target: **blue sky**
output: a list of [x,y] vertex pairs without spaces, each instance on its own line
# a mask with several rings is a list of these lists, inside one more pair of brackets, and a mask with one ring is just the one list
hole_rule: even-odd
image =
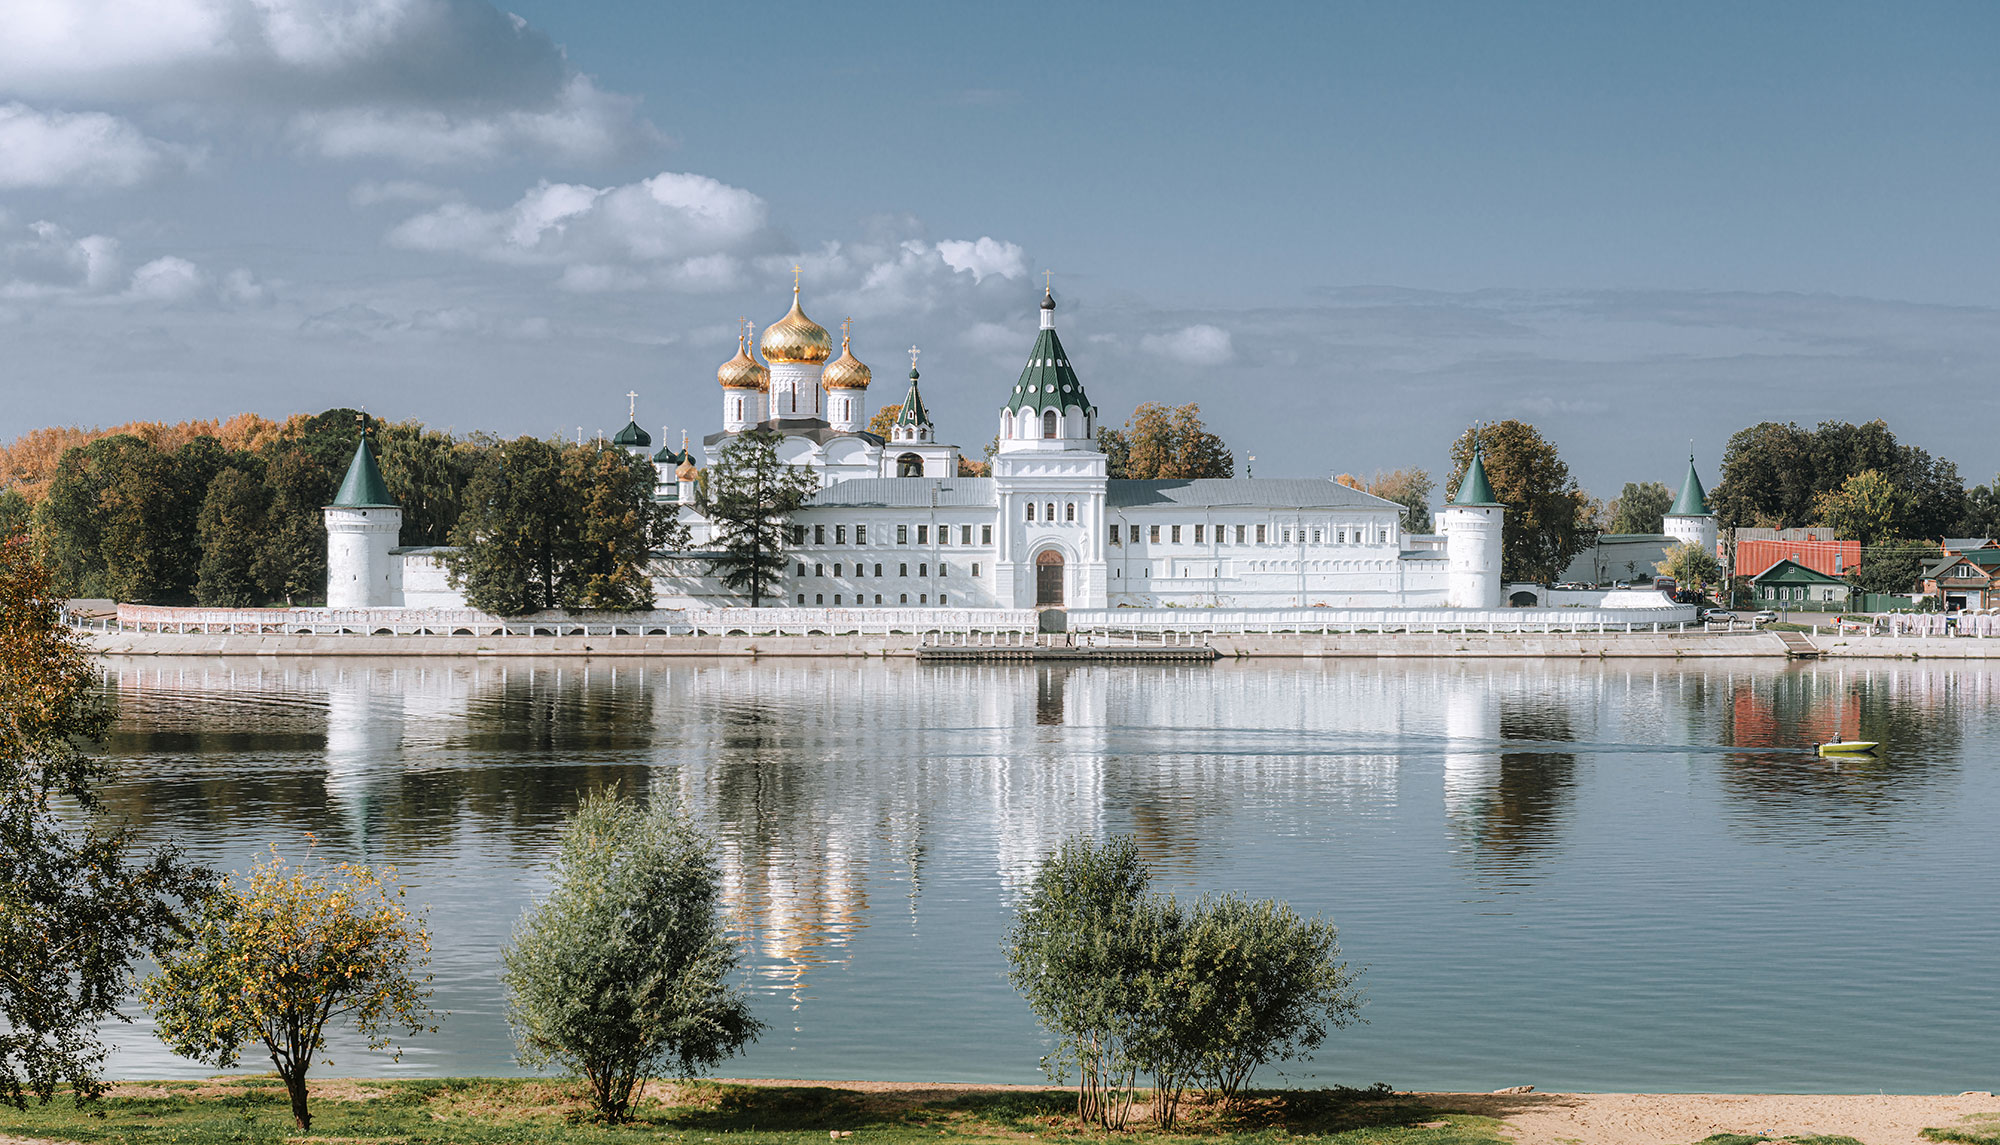
[[648,427],[710,432],[738,315],[766,324],[783,313],[792,263],[803,263],[807,311],[831,329],[850,314],[878,404],[900,400],[907,345],[922,344],[926,397],[946,436],[977,454],[1031,339],[1042,271],[1055,272],[1065,341],[1108,421],[1146,400],[1200,401],[1211,424],[1268,476],[1444,466],[1449,439],[1473,418],[1524,417],[1555,440],[1587,488],[1608,498],[1627,480],[1677,480],[1690,438],[1710,475],[1729,432],[1756,421],[1881,418],[1983,482],[1999,470],[2000,257],[1992,189],[2000,185],[2000,10],[1988,5],[1585,4],[696,6],[449,0],[0,0],[0,201],[0,438],[43,424],[314,410],[335,404],[504,434],[615,430],[633,389]]

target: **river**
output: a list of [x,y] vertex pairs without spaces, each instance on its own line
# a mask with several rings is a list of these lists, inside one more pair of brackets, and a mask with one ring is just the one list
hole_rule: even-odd
[[[886,1080],[1035,1081],[1045,1045],[1005,978],[1000,942],[1038,859],[1070,833],[1134,834],[1163,890],[1274,896],[1333,919],[1367,996],[1366,1025],[1336,1032],[1315,1059],[1258,1075],[1260,1084],[1476,1089],[1956,1092],[2000,1083],[2000,668],[1931,662],[1329,661],[1075,667],[923,665],[901,660],[535,661],[142,658],[106,662],[118,702],[110,812],[224,870],[243,870],[263,849],[395,866],[435,932],[435,1005],[449,1015],[395,1060],[338,1037],[324,1076],[516,1074],[497,974],[500,949],[544,883],[556,831],[581,792],[607,784],[684,803],[714,836],[756,1011],[771,1029],[724,1074]],[[114,1078],[201,1076],[213,1070],[170,1056],[139,1020],[109,1027]],[[1884,740],[1878,759],[1822,760],[1808,745],[1840,737]]]

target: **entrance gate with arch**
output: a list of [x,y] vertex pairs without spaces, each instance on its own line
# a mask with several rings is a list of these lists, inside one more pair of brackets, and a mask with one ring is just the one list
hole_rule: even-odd
[[1064,563],[1062,555],[1058,550],[1050,549],[1039,553],[1036,558],[1036,607],[1062,607],[1064,603]]

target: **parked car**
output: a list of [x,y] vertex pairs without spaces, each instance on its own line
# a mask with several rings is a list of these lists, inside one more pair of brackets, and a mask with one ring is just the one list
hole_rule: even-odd
[[1725,622],[1737,620],[1736,613],[1724,608],[1708,608],[1701,613],[1703,621],[1718,622]]
[[1771,610],[1761,610],[1753,614],[1752,618],[1752,622],[1756,624],[1761,624],[1775,622],[1779,619],[1779,614]]

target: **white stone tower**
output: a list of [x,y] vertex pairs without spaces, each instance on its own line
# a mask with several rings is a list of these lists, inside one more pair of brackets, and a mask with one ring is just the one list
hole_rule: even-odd
[[1046,290],[1041,305],[1041,329],[1024,369],[999,417],[999,444],[993,463],[999,518],[995,592],[1004,607],[1104,608],[1107,604],[1106,512],[1107,460],[1096,444],[1095,409],[1085,394],[1055,330],[1053,294]]
[[399,540],[402,510],[391,500],[370,444],[365,435],[358,445],[344,479],[332,504],[322,510],[328,537],[328,581],[327,600],[329,608],[373,608],[398,606],[402,603],[397,565],[392,553]]
[[803,315],[795,269],[794,297],[791,308],[783,318],[765,329],[759,343],[762,356],[769,367],[769,418],[780,422],[823,420],[825,415],[822,373],[833,349],[828,331]]
[[1711,553],[1716,553],[1718,532],[1716,516],[1706,504],[1705,491],[1695,469],[1694,458],[1691,454],[1687,473],[1677,498],[1664,518],[1663,530],[1666,534],[1681,543],[1698,545]]
[[843,337],[839,356],[825,365],[821,377],[821,386],[826,395],[827,419],[833,430],[850,433],[859,432],[867,422],[866,393],[872,378],[872,370],[852,355],[850,333],[851,319],[842,323]]
[[1504,507],[1496,502],[1484,471],[1482,455],[1475,443],[1473,458],[1452,502],[1438,514],[1438,526],[1446,537],[1447,572],[1447,602],[1450,607],[1490,609],[1502,607],[1501,562]]
[[770,370],[756,359],[749,349],[747,329],[739,332],[739,348],[737,354],[718,369],[718,381],[723,391],[723,430],[729,433],[739,433],[766,420],[766,403],[771,379]]

